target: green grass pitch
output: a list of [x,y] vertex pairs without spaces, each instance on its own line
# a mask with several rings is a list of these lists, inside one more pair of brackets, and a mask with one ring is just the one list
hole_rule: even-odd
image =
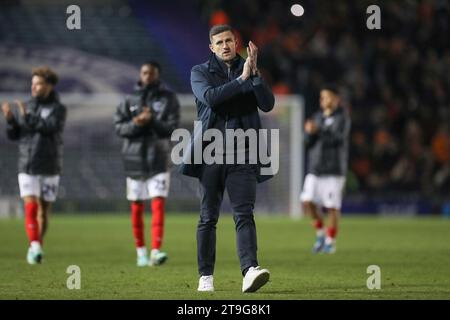
[[[45,244],[45,259],[42,265],[29,266],[25,260],[27,244],[22,219],[0,220],[0,299],[450,299],[450,221],[439,217],[425,218],[343,217],[338,242],[338,249],[335,255],[312,255],[310,250],[315,236],[308,218],[296,222],[286,217],[257,216],[259,263],[271,271],[271,278],[268,284],[255,294],[241,294],[242,282],[236,253],[234,225],[231,215],[222,214],[217,229],[217,255],[214,293],[196,293],[198,281],[196,258],[196,215],[179,215],[168,213],[166,217],[166,231],[163,249],[169,253],[169,260],[164,266],[140,268],[135,266],[135,252],[128,215],[52,215]],[[69,265],[78,265],[81,269],[81,290],[67,290],[66,282],[69,275],[65,271]],[[378,265],[381,269],[381,290],[369,290],[366,286],[368,265]],[[149,244],[149,214],[146,218],[146,240]]]

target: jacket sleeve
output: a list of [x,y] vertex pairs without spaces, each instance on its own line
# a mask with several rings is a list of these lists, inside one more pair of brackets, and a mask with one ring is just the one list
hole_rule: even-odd
[[271,90],[261,77],[257,76],[258,77],[252,77],[250,82],[256,99],[258,108],[265,112],[269,112],[273,109],[275,101],[274,96]]
[[212,111],[217,111],[218,107],[225,101],[243,92],[243,85],[236,79],[229,82],[225,84],[220,86],[214,87],[209,83],[207,78],[201,69],[201,66],[194,66],[191,71],[191,84],[192,90],[196,98],[203,103],[211,107]]
[[180,106],[177,98],[175,94],[172,94],[169,100],[168,110],[168,115],[166,120],[159,120],[155,118],[151,118],[149,127],[153,129],[157,134],[161,138],[169,138],[174,130],[178,127],[180,115]]
[[[312,134],[305,132],[307,131],[302,131],[304,132],[304,137],[305,147],[307,148],[311,148],[317,142],[318,138],[319,137],[318,132],[316,132]],[[315,112],[310,119],[311,120],[315,122],[319,127],[321,122],[320,118],[319,113]]]
[[319,135],[322,140],[324,145],[329,146],[337,146],[342,145],[349,135],[350,131],[351,123],[350,119],[348,115],[344,113],[342,116],[337,117],[335,123],[329,126],[323,126],[320,128]]
[[64,127],[66,119],[66,106],[60,105],[52,111],[48,117],[43,118],[38,114],[27,113],[24,118],[25,125],[31,130],[34,130],[43,134],[50,134],[62,131]]
[[21,130],[20,126],[15,117],[14,117],[9,121],[7,121],[7,135],[8,139],[12,140],[16,140],[20,139],[21,131]]
[[125,98],[119,105],[116,110],[114,117],[114,122],[115,130],[118,136],[125,138],[126,137],[128,138],[137,136],[142,133],[142,128],[134,123],[131,116],[127,111],[127,105],[128,103]]
[[306,148],[310,148],[311,147],[316,143],[318,135],[316,134],[309,134],[305,132],[304,133],[304,140]]

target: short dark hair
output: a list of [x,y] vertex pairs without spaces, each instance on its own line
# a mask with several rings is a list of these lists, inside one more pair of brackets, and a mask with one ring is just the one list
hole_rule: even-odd
[[339,89],[337,85],[333,83],[329,83],[324,85],[321,87],[321,90],[326,90],[331,92],[338,96],[340,95]]
[[148,60],[144,62],[141,66],[148,65],[155,67],[158,71],[160,74],[161,72],[161,65],[155,60]]
[[47,83],[52,85],[56,85],[59,79],[57,74],[47,66],[40,66],[42,67],[37,67],[32,69],[32,76],[37,76],[42,77],[45,81]]
[[233,28],[229,25],[225,24],[221,24],[219,25],[215,25],[212,27],[211,28],[209,32],[209,38],[212,43],[212,38],[213,36],[221,33],[227,31],[231,31],[234,35],[233,30]]

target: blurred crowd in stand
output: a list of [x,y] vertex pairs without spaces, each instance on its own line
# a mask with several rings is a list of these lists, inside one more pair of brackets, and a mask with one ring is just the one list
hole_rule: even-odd
[[289,13],[292,1],[266,1],[262,0],[232,1],[210,1],[207,14],[210,24],[229,23],[237,29],[242,54],[245,55],[245,43],[252,39],[260,49],[259,58],[260,67],[276,94],[302,94],[306,103],[306,117],[318,109],[318,95],[321,85],[332,82],[337,84],[341,90],[345,107],[350,109],[352,119],[350,170],[348,188],[352,190],[382,194],[399,193],[450,198],[450,4],[447,0],[424,1],[381,1],[381,30],[369,30],[366,25],[367,17],[366,8],[378,1],[299,1],[305,9],[305,14],[298,18]]

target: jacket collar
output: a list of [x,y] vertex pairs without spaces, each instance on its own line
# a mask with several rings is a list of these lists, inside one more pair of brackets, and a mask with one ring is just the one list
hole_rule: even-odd
[[[339,106],[329,115],[329,117],[339,114],[343,112],[343,107],[341,105],[337,105]],[[323,115],[323,112],[322,113]]]
[[[208,70],[209,72],[222,74],[223,76],[227,76],[227,72],[228,68],[227,64],[220,59],[213,53],[212,52],[208,65]],[[237,54],[231,65],[231,70],[235,71],[236,70],[242,69],[245,62],[245,60],[238,54]]]
[[33,98],[32,99],[35,103],[39,103],[46,104],[55,102],[59,101],[59,97],[56,91],[52,90],[48,96],[44,98],[43,97],[39,97]]
[[141,93],[145,92],[145,91],[149,92],[158,91],[162,90],[163,86],[163,84],[159,81],[153,84],[147,86],[143,86],[141,82],[142,81],[138,81],[135,86],[134,89],[136,92]]

